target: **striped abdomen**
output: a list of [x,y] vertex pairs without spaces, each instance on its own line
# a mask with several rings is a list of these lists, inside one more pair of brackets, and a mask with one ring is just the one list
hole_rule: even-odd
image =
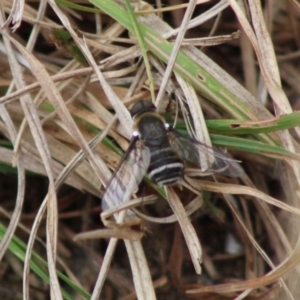
[[170,185],[175,183],[183,177],[184,173],[184,167],[182,162],[170,147],[161,148],[151,147],[150,150],[151,155],[150,164],[148,170],[148,174],[150,178],[155,184],[160,185]]

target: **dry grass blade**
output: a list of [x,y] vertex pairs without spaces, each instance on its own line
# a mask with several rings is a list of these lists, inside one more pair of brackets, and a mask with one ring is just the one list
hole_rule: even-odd
[[[137,293],[140,299],[148,299],[147,295],[152,299],[156,299],[149,271],[142,247],[140,241],[132,242],[125,240],[126,249],[128,253],[133,274],[134,274],[134,281]],[[111,238],[108,245],[98,277],[96,283],[91,299],[94,300],[99,299],[110,265],[113,257],[118,239],[114,238]],[[122,211],[116,218],[117,223],[122,223],[125,217],[126,211]]]
[[[23,87],[23,88],[11,93],[10,94],[3,97],[1,97],[1,99],[0,103],[4,104],[17,100],[20,96],[29,92],[35,91],[36,89],[40,87],[40,86],[39,82],[34,82],[36,83],[33,83]],[[76,71],[67,71],[61,74],[56,74],[52,76],[51,77],[53,81],[53,82],[57,82],[61,81],[65,79],[72,78],[77,75],[79,76],[81,75],[90,74],[92,71],[92,67],[87,67],[89,68],[82,68]],[[29,65],[28,68],[29,70]]]
[[[44,214],[47,202],[47,196],[41,206],[38,214],[33,225],[28,244],[26,255],[24,271],[25,276],[24,277],[24,291],[26,291],[26,298],[29,299],[27,285],[28,287],[28,282],[27,278],[29,277],[30,259],[30,258],[32,254],[32,249],[35,238],[36,238],[37,230],[40,224],[43,214]],[[74,168],[77,163],[78,165],[83,158],[84,158],[83,153],[79,153],[78,155],[74,157],[74,158],[60,175],[57,179],[56,184],[56,189],[58,189],[60,185],[64,182],[64,178],[67,176],[69,168]],[[107,128],[99,138],[99,139],[104,137],[107,133],[107,131],[111,128],[108,126]],[[96,143],[92,143],[91,147],[92,149],[94,145],[95,146]]]
[[211,37],[195,39],[184,39],[182,43],[182,46],[190,45],[197,46],[214,46],[231,41],[233,39],[239,39],[240,35],[240,33],[239,31],[230,35],[217,37]]
[[[60,18],[62,22],[71,34],[74,40],[78,45],[85,55],[88,60],[92,66],[98,78],[101,85],[114,108],[117,113],[121,118],[120,119],[125,129],[130,128],[132,123],[130,115],[120,100],[113,91],[109,84],[108,85],[102,74],[98,68],[89,50],[84,42],[80,39],[79,39],[77,35],[73,29],[69,21],[66,17],[60,10],[54,1],[50,0],[49,2],[52,7]],[[130,136],[130,132],[128,130],[128,136]]]
[[[89,172],[83,161],[86,155],[83,150],[82,150],[72,157],[74,158],[70,160],[64,169],[57,178],[56,183],[56,187],[57,189],[64,183],[66,178],[72,170],[76,169],[77,167],[78,172],[82,177],[86,177],[89,178],[93,176]],[[112,120],[112,121],[101,134],[95,137],[89,144],[89,146],[91,150],[96,147],[97,144],[101,142],[115,122],[115,120]],[[97,182],[90,181],[91,184],[96,188],[98,184],[97,183]],[[63,147],[62,151],[66,151],[69,155],[70,153],[70,149],[64,149]],[[54,141],[52,144],[57,145]]]
[[[238,220],[242,229],[245,230],[245,231],[249,239],[263,259],[265,260],[272,269],[272,270],[276,269],[275,265],[273,263],[270,258],[260,246],[258,242],[254,239],[253,235],[248,230],[245,225],[244,225],[240,215],[239,214],[231,203],[232,201],[228,195],[224,195],[225,198],[228,205],[231,209]],[[292,300],[291,294],[284,281],[282,278],[278,278],[283,287],[286,291],[286,292],[290,297]],[[247,296],[251,291],[251,289],[249,289],[244,292],[247,292]],[[241,296],[244,294],[239,295]],[[240,298],[243,299],[242,297]]]
[[[43,66],[19,44],[15,40],[14,43],[18,48],[21,53],[26,57],[30,64],[32,69],[44,90],[49,100],[51,100],[56,108],[58,114],[64,122],[70,133],[76,140],[84,151],[86,152],[93,165],[99,167],[100,172],[96,172],[104,183],[107,179],[108,174],[107,168],[102,165],[100,160],[96,161],[91,151],[86,142],[83,138],[79,130],[71,116],[61,96],[53,82]],[[46,142],[43,143],[46,144]]]
[[[192,115],[194,127],[196,128],[195,138],[207,145],[211,147],[212,146],[202,110],[196,93],[192,86],[185,82],[180,76],[176,75],[178,83],[183,91]],[[201,163],[201,170],[205,171],[215,162],[212,160],[212,156],[200,150],[199,156]]]
[[[125,239],[125,244],[128,254],[131,259],[130,259],[131,268],[133,273],[133,279],[135,283],[137,298],[144,300],[151,299],[155,300],[156,297],[153,284],[148,265],[141,242],[131,242]],[[133,257],[136,259],[132,259]]]
[[185,33],[187,29],[188,23],[191,17],[196,5],[197,1],[193,0],[190,0],[189,3],[183,19],[181,25],[181,27],[176,38],[172,52],[169,58],[168,64],[164,74],[162,83],[157,96],[155,104],[156,104],[158,111],[162,111],[161,108],[166,106],[163,102],[163,97],[167,83],[168,82],[174,67],[175,61],[182,43]]
[[[154,282],[153,281],[153,286],[156,288],[162,287],[168,283],[168,280],[166,276],[163,277],[159,279]],[[124,300],[135,300],[137,298],[137,294],[135,293],[133,293],[121,299]]]
[[[18,194],[16,200],[16,205],[13,214],[10,219],[10,223],[7,229],[7,231],[0,243],[0,261],[1,261],[8,247],[17,226],[20,218],[21,212],[23,206],[25,187],[25,172],[24,159],[24,155],[17,155],[18,179],[19,184],[18,187]],[[15,142],[16,136],[16,132],[13,123],[4,107],[1,104],[0,109],[0,114],[6,125],[7,129],[10,134],[10,139]],[[10,155],[4,155],[3,150],[5,149],[1,149],[0,154],[1,158],[7,157],[7,163],[10,164],[13,160],[13,156],[11,152]]]
[[23,275],[24,273],[23,283],[24,299],[30,299],[29,294],[29,280],[30,268],[30,264],[33,248],[34,243],[37,235],[37,231],[42,220],[42,218],[46,210],[47,206],[47,198],[45,198],[41,206],[40,207],[39,211],[35,218],[29,238],[27,245],[27,248],[24,262],[24,266]]
[[90,239],[94,240],[95,239],[101,239],[114,238],[124,240],[129,240],[133,242],[136,241],[140,241],[144,234],[144,232],[140,231],[134,231],[129,227],[120,227],[116,226],[113,228],[104,229],[100,230],[90,231],[86,233],[79,234],[74,237],[74,241],[86,240]]
[[172,188],[166,186],[166,190],[169,204],[177,218],[186,241],[196,273],[201,275],[201,267],[200,265],[202,261],[202,251],[200,242],[196,233],[188,217],[180,200]]
[[270,204],[278,207],[289,212],[294,213],[300,215],[300,209],[296,207],[293,207],[274,198],[273,198],[258,190],[250,187],[238,185],[217,183],[205,181],[196,180],[192,180],[187,178],[187,182],[192,186],[196,188],[201,188],[201,189],[218,193],[231,194],[237,195],[238,194],[250,195],[251,196],[256,197]]
[[[24,200],[25,182],[24,155],[23,157],[20,153],[17,157],[18,177],[18,194],[16,200],[16,205],[13,213],[10,219],[10,223],[4,236],[0,244],[0,261],[1,261],[7,249],[12,238],[19,221]],[[9,114],[2,104],[0,107],[0,112],[1,118],[5,124],[5,128],[1,131],[10,137],[8,138],[15,143],[17,134],[16,129],[11,118],[10,118]],[[13,162],[13,157],[12,155],[7,159],[7,163],[9,164]],[[2,24],[2,15],[0,18]],[[1,156],[4,157],[3,153],[1,153]]]
[[[200,25],[204,23],[208,20],[219,14],[221,12],[228,6],[227,0],[221,0],[214,6],[210,9],[206,11],[202,14],[201,15],[196,17],[189,22],[187,29],[189,29]],[[173,29],[163,35],[163,37],[167,39],[179,33],[180,28],[176,28],[178,29]]]
[[209,286],[204,287],[199,289],[187,291],[188,294],[198,294],[212,291],[220,293],[229,293],[237,291],[241,291],[246,290],[250,288],[254,288],[270,284],[279,279],[285,274],[289,272],[299,263],[298,258],[300,254],[300,241],[298,240],[297,244],[292,254],[288,258],[272,271],[262,278],[258,278],[239,283],[233,284],[225,284],[213,287],[213,286],[209,287]]
[[[261,9],[261,5],[258,0],[248,2],[253,15],[253,20],[255,36],[245,16],[235,1],[230,1],[232,7],[236,13],[243,28],[248,36],[257,55],[258,61],[260,63],[262,74],[264,77],[265,83],[272,98],[275,103],[275,111],[278,114],[282,114],[291,113],[292,111],[291,107],[287,98],[281,87],[280,77],[271,40],[268,32],[264,24],[263,15]],[[287,131],[281,134],[282,141],[291,152],[294,152],[295,150],[291,137]],[[300,177],[299,164],[295,162],[291,162],[295,174],[300,186]]]
[[[62,298],[60,291],[55,268],[56,247],[57,235],[57,216],[56,205],[57,201],[54,186],[54,179],[50,163],[50,154],[42,130],[35,108],[28,96],[22,96],[22,106],[33,134],[37,147],[39,150],[44,162],[50,182],[49,185],[49,193],[51,196],[48,200],[47,239],[47,253],[49,261],[49,271],[51,279],[55,288],[50,290],[57,299]],[[17,87],[21,88],[23,85],[22,72],[13,55],[10,55],[12,70],[15,76]],[[3,38],[7,48],[11,50],[7,52],[13,53],[10,43],[7,38]],[[11,39],[9,40],[19,47],[19,50],[22,51],[22,46],[18,44],[15,40]]]
[[[73,174],[68,174],[68,175],[64,182],[75,188],[79,190],[86,191],[97,196],[99,193],[95,186],[94,188],[90,185],[86,183],[82,182],[80,176]],[[27,153],[23,153],[24,167],[26,170],[31,169],[31,171],[42,175],[47,176],[44,166],[41,160],[38,160],[34,157]],[[8,165],[12,162],[15,156],[12,150],[7,149],[3,148],[5,149],[0,149],[0,161]],[[54,176],[57,178],[62,171],[63,167],[58,163],[53,160],[51,161],[53,168]],[[24,184],[24,179],[19,182]],[[20,191],[22,190],[20,187]]]
[[24,8],[25,2],[24,0],[17,1],[19,0],[14,0],[13,3],[10,15],[8,17],[5,23],[4,22],[0,22],[2,23],[1,27],[3,28],[7,26],[11,23],[13,23],[14,24],[13,29],[16,30],[20,25],[22,21],[22,16],[24,12]]
[[108,274],[115,250],[118,241],[119,240],[115,238],[111,238],[107,248],[105,256],[102,263],[100,271],[97,278],[96,282],[91,299],[92,300],[98,300],[102,291],[105,280],[107,277],[107,272]]
[[[144,220],[155,223],[164,224],[173,223],[178,221],[176,214],[173,214],[167,217],[159,218],[151,217],[140,212],[136,210],[134,210],[135,213]],[[185,211],[187,216],[190,216],[200,208],[203,204],[203,200],[201,196],[202,195],[199,195],[185,207]],[[188,186],[186,186],[190,189],[192,187]],[[143,204],[145,204],[145,202],[143,199]],[[184,183],[181,184],[185,185]],[[129,201],[132,202],[134,201]]]

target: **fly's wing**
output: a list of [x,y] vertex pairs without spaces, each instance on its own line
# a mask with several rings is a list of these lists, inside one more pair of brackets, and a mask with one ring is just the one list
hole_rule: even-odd
[[145,146],[143,142],[138,140],[138,137],[133,137],[131,141],[128,149],[118,165],[114,173],[108,183],[107,188],[102,199],[102,207],[103,211],[117,207],[124,202],[129,200],[132,194],[136,191],[146,172],[150,163],[150,153],[149,148]]
[[201,151],[203,151],[215,161],[208,171],[218,172],[228,176],[235,177],[241,176],[244,172],[242,168],[236,160],[232,159],[220,150],[211,147],[199,141],[188,136],[182,134],[170,126],[167,136],[171,147],[178,155],[182,159],[196,166],[201,168],[201,161],[199,153]]

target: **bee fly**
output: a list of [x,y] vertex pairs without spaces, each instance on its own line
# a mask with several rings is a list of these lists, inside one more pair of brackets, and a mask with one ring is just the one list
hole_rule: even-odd
[[132,117],[134,121],[133,133],[129,147],[108,183],[107,188],[102,200],[102,205],[103,211],[116,207],[130,199],[132,193],[136,191],[146,172],[150,179],[156,184],[161,186],[174,184],[181,180],[184,176],[184,163],[186,162],[196,167],[201,167],[199,151],[204,151],[209,155],[213,156],[215,161],[214,168],[210,171],[225,173],[230,176],[239,176],[243,173],[242,169],[236,161],[230,158],[220,151],[210,147],[188,136],[182,134],[175,130],[171,125],[167,124],[162,116],[156,112],[156,108],[150,101],[142,100],[135,103],[130,111]]

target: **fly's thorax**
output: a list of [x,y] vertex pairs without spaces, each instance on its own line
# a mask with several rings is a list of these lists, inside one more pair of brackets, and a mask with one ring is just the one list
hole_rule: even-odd
[[139,132],[139,136],[144,142],[147,147],[156,147],[161,146],[167,142],[167,132],[164,121],[163,117],[158,114],[154,112],[149,112],[141,115],[134,119],[134,128],[135,132]]

